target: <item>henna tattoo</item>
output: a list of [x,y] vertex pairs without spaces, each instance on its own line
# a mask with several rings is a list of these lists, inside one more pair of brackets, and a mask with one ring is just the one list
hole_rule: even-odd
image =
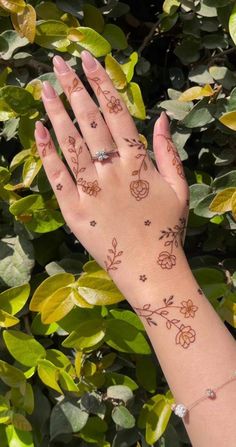
[[122,256],[123,252],[124,251],[118,251],[117,253],[117,242],[116,238],[113,238],[112,241],[112,249],[108,249],[107,261],[106,259],[104,262],[105,266],[108,273],[110,270],[117,270],[117,265],[121,263],[121,260],[117,259],[118,257]]
[[72,85],[68,87],[68,92],[69,100],[71,100],[71,97],[72,93],[81,91],[82,89],[83,91],[83,87],[80,81],[76,78],[74,78],[72,82]]
[[90,124],[91,128],[96,128],[97,127],[97,123],[94,121],[93,120]]
[[89,80],[96,84],[97,89],[96,93],[98,97],[101,93],[102,94],[107,103],[107,107],[109,111],[109,113],[114,113],[116,114],[123,110],[123,108],[120,99],[115,97],[115,96],[110,94],[112,93],[108,90],[103,90],[101,86],[102,82],[102,80],[100,78],[96,77],[92,78],[89,78]]
[[170,251],[163,251],[159,254],[157,262],[163,270],[164,269],[170,269],[174,266],[176,265],[176,257],[173,253],[174,247],[178,248],[179,244],[178,237],[180,240],[181,245],[182,243],[184,233],[186,226],[186,220],[185,218],[181,218],[179,219],[180,225],[176,224],[173,229],[169,227],[167,230],[163,230],[161,231],[162,235],[159,237],[159,241],[160,240],[164,238],[169,239],[164,244],[164,246],[168,246],[170,247]]
[[144,274],[142,275],[140,275],[139,278],[140,281],[145,282],[147,280],[147,276]]
[[146,198],[149,193],[149,182],[141,178],[141,174],[142,170],[146,171],[148,168],[146,160],[147,156],[147,152],[144,143],[140,140],[124,138],[124,139],[128,144],[128,146],[133,148],[134,147],[141,151],[141,150],[145,152],[141,153],[139,153],[134,157],[141,160],[140,167],[132,172],[132,176],[137,176],[137,180],[131,181],[130,185],[130,189],[131,193],[135,198],[138,202],[139,201],[145,198]]
[[159,136],[161,136],[166,139],[167,145],[167,151],[172,153],[173,158],[172,159],[172,165],[176,167],[176,170],[179,176],[183,179],[185,179],[185,177],[182,163],[178,152],[173,142],[171,137],[167,137],[167,136],[163,134],[159,134]]
[[97,180],[95,180],[91,182],[84,180],[83,176],[78,175],[82,173],[87,169],[84,167],[80,167],[79,158],[83,150],[83,148],[81,144],[78,149],[76,146],[76,139],[73,137],[69,136],[68,139],[69,146],[68,150],[72,155],[71,159],[72,163],[72,170],[76,180],[77,185],[82,187],[82,191],[91,196],[97,196],[98,192],[102,191],[101,190]]
[[41,148],[42,148],[42,157],[45,157],[47,155],[47,151],[50,151],[52,148],[52,143],[50,139],[47,143],[44,143],[42,142],[37,145]]
[[145,226],[150,226],[151,222],[150,220],[145,220],[147,221],[144,221]]
[[63,189],[63,185],[59,183],[59,184],[56,185],[56,189],[60,191]]
[[174,297],[172,294],[168,299],[164,298],[163,300],[164,306],[157,308],[152,309],[150,304],[146,304],[141,308],[134,308],[134,309],[140,317],[143,317],[149,326],[158,326],[158,325],[154,318],[156,316],[163,318],[166,322],[166,327],[168,330],[172,328],[172,326],[176,327],[178,331],[175,337],[175,343],[186,349],[190,346],[190,344],[195,342],[196,336],[196,332],[190,325],[186,326],[178,319],[170,317],[169,319],[170,309],[179,309],[180,313],[183,314],[184,318],[194,318],[197,311],[198,307],[194,305],[191,299],[186,300],[181,302],[179,306],[174,305]]
[[91,226],[95,227],[97,224],[98,223],[94,220],[92,221],[90,221],[90,226]]

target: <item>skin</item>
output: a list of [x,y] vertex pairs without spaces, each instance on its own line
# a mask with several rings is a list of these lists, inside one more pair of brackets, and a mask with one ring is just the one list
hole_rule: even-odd
[[[54,59],[54,71],[70,103],[80,129],[80,134],[65,110],[61,101],[48,84],[44,85],[42,99],[67,163],[75,177],[70,174],[66,165],[58,156],[48,131],[39,121],[36,126],[35,137],[40,157],[66,222],[75,235],[102,267],[106,269],[143,322],[176,402],[190,404],[203,395],[206,388],[224,383],[236,367],[236,348],[234,340],[198,286],[188,265],[182,246],[187,220],[189,191],[180,159],[171,139],[168,120],[164,112],[156,122],[153,135],[153,148],[157,166],[150,160],[130,114],[102,66],[87,53],[83,51],[82,58],[84,71],[98,101],[99,109],[73,70],[64,66],[61,59]],[[236,410],[236,400],[231,398],[236,389],[235,379],[221,389],[215,400],[206,399],[194,407],[184,422],[192,443],[193,447],[209,447],[210,442],[216,447],[235,445],[236,427],[231,418]],[[99,150],[114,151],[114,156],[103,162],[93,160]]]

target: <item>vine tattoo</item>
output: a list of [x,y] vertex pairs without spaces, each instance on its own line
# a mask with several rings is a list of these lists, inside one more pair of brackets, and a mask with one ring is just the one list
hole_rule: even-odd
[[42,142],[37,145],[41,148],[42,148],[42,157],[45,157],[46,156],[48,151],[52,150],[52,143],[50,139],[47,143],[44,143]]
[[83,149],[82,145],[80,145],[78,149],[76,146],[76,139],[73,137],[69,136],[68,139],[69,146],[68,151],[71,155],[72,167],[72,171],[75,177],[77,185],[82,187],[82,191],[91,196],[97,196],[98,192],[100,192],[102,188],[100,188],[97,180],[95,180],[91,182],[84,180],[83,176],[79,176],[87,169],[84,167],[80,167],[80,162],[79,158],[82,153]]
[[172,165],[176,167],[177,174],[183,179],[185,179],[184,171],[183,168],[182,163],[177,150],[174,144],[173,143],[172,138],[162,134],[159,134],[159,136],[161,136],[166,139],[167,145],[167,151],[172,153]]
[[71,97],[72,93],[81,91],[82,89],[83,91],[83,87],[80,81],[76,78],[74,78],[72,82],[72,85],[68,87],[68,94],[70,101],[71,99]]
[[177,224],[172,228],[167,228],[167,230],[162,230],[159,240],[167,239],[164,244],[165,247],[169,247],[169,251],[165,250],[160,253],[158,257],[157,262],[162,269],[170,269],[176,265],[176,256],[173,254],[174,248],[178,248],[179,244],[182,244],[182,240],[184,235],[184,233],[186,226],[186,220],[184,217],[179,219],[179,224]]
[[128,146],[134,148],[134,147],[139,151],[141,151],[134,157],[140,160],[141,162],[138,169],[132,172],[132,176],[136,176],[138,178],[135,180],[131,181],[130,185],[130,189],[131,193],[135,198],[138,202],[139,201],[147,197],[149,193],[149,182],[143,179],[142,178],[142,170],[147,171],[148,168],[146,158],[147,160],[147,153],[146,148],[143,142],[140,140],[124,138],[124,139],[128,144]]
[[118,244],[116,239],[115,236],[112,240],[112,248],[108,249],[108,253],[107,258],[104,262],[107,272],[111,271],[112,270],[116,270],[118,269],[117,265],[121,264],[122,261],[120,259],[116,259],[123,255],[123,251],[117,251],[117,244]]
[[179,306],[174,304],[174,297],[172,294],[168,299],[164,298],[163,301],[164,305],[158,308],[152,308],[151,304],[146,304],[141,308],[134,308],[137,314],[144,319],[149,326],[158,326],[156,321],[156,317],[160,317],[164,319],[166,324],[166,327],[169,331],[173,327],[177,328],[177,333],[175,337],[175,343],[185,349],[189,347],[191,343],[194,343],[196,338],[196,333],[194,329],[190,325],[186,325],[181,322],[180,319],[169,317],[171,309],[178,309],[181,314],[183,314],[184,318],[194,318],[197,311],[198,307],[194,305],[191,299],[187,299],[186,301],[182,301]]
[[109,111],[109,113],[114,113],[116,114],[123,110],[123,108],[120,99],[115,97],[115,96],[110,94],[112,93],[108,90],[103,90],[101,86],[102,82],[102,80],[100,78],[96,77],[93,78],[89,78],[89,80],[95,84],[97,88],[97,89],[96,93],[98,97],[101,93],[102,94],[107,104],[107,107]]

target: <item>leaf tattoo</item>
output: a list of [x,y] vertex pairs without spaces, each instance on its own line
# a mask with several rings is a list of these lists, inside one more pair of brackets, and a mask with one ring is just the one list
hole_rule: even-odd
[[77,79],[79,78],[74,78],[72,82],[72,85],[68,87],[68,92],[69,100],[71,100],[71,97],[72,93],[82,91],[80,90],[84,90],[83,89],[82,83]]
[[117,265],[121,264],[122,261],[118,259],[116,259],[123,255],[123,251],[117,251],[117,244],[118,244],[116,239],[115,236],[112,240],[112,248],[108,249],[108,253],[107,258],[104,262],[107,272],[111,271],[112,270],[116,270],[118,269]]
[[167,239],[164,244],[165,247],[169,246],[169,251],[165,250],[160,253],[158,257],[157,262],[162,269],[170,269],[176,265],[176,256],[173,254],[174,248],[178,248],[180,242],[181,244],[182,242],[186,225],[186,220],[184,217],[179,219],[179,224],[180,225],[176,224],[173,229],[169,227],[167,230],[162,230],[159,240]]
[[178,152],[173,142],[171,137],[167,137],[167,136],[163,134],[159,134],[159,136],[161,136],[166,139],[167,145],[167,151],[172,153],[172,165],[176,167],[177,174],[183,179],[185,179],[185,177],[182,163]]

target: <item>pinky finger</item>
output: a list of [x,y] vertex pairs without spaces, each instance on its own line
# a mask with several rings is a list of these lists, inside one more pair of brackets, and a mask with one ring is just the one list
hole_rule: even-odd
[[62,161],[58,155],[48,130],[43,125],[40,121],[36,121],[35,137],[37,148],[45,170],[48,179],[56,196],[62,213],[69,226],[71,221],[73,221],[73,216],[75,213],[75,204],[79,202],[79,194],[76,186],[64,163]]

